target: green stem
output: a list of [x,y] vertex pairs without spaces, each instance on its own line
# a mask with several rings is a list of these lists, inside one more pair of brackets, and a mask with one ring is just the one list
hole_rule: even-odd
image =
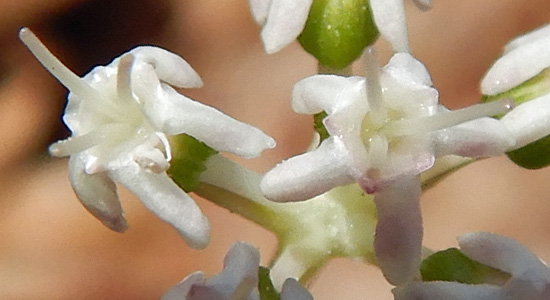
[[338,69],[330,67],[323,65],[320,63],[318,63],[318,74],[330,74],[342,76],[351,76],[352,74],[352,65],[350,64],[342,69]]

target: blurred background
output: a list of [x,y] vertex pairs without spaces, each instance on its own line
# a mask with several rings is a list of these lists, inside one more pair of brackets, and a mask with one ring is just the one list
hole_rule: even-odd
[[[194,270],[203,270],[209,276],[221,270],[223,254],[235,240],[244,240],[261,249],[263,265],[275,252],[276,239],[270,233],[201,199],[196,199],[210,220],[213,232],[210,246],[202,251],[189,249],[173,229],[152,215],[128,191],[119,190],[130,227],[125,234],[111,232],[89,214],[76,199],[67,179],[66,160],[47,157],[48,144],[69,135],[60,119],[67,91],[39,65],[17,38],[19,28],[29,26],[61,60],[79,75],[85,74],[95,65],[108,63],[116,56],[137,45],[150,44],[161,46],[184,57],[202,77],[205,84],[202,89],[181,91],[193,99],[211,105],[236,118],[259,127],[277,140],[278,146],[258,159],[241,162],[262,173],[281,160],[302,152],[309,143],[311,118],[292,113],[289,104],[292,83],[316,72],[316,61],[295,44],[274,55],[264,54],[259,38],[259,29],[250,16],[247,0],[55,0],[0,0],[0,299],[158,299],[165,290]],[[525,244],[544,260],[550,261],[550,170],[528,171],[515,167],[505,157],[488,159],[464,168],[422,196],[425,225],[425,244],[434,250],[456,246],[456,237],[462,233],[483,230],[510,236]],[[422,14],[406,0],[412,51],[428,68],[444,105],[456,109],[479,101],[478,84],[485,71],[500,54],[503,44],[513,37],[549,22],[550,1],[544,0],[518,1],[436,0],[431,11]],[[326,266],[310,287],[316,299],[391,299],[390,288],[377,269],[356,261],[337,259]],[[390,51],[384,41],[379,41],[382,63],[389,59]]]

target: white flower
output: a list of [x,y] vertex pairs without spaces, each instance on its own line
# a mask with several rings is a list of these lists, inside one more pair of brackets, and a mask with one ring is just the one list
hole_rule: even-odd
[[330,135],[317,149],[282,162],[266,174],[261,183],[261,189],[268,199],[279,201],[297,201],[309,199],[338,186],[357,182],[366,193],[374,193],[378,214],[378,223],[376,231],[375,250],[378,262],[389,281],[397,285],[415,276],[420,262],[422,227],[419,204],[420,184],[417,175],[433,166],[436,157],[452,154],[474,157],[498,155],[513,146],[515,142],[504,125],[497,120],[485,117],[510,110],[512,102],[505,100],[471,107],[456,111],[449,111],[438,104],[438,92],[432,88],[429,75],[423,65],[407,53],[397,53],[383,69],[379,70],[371,54],[367,55],[367,79],[360,77],[342,77],[331,75],[315,75],[296,83],[293,93],[292,106],[297,113],[314,114],[324,111],[329,115],[322,121]]
[[[483,94],[491,96],[507,92],[539,74],[550,67],[550,24],[521,36],[511,41],[505,46],[503,56],[499,58],[489,70],[481,82],[481,90]],[[501,119],[517,142],[513,149],[520,148],[549,134],[550,122],[550,98],[548,78],[522,88],[537,96],[532,99],[521,104]]]
[[81,79],[52,55],[30,30],[23,28],[20,33],[20,38],[43,65],[70,91],[64,119],[72,134],[70,138],[53,144],[50,148],[51,154],[58,157],[69,156],[69,178],[78,197],[87,209],[107,226],[116,231],[124,231],[127,227],[116,191],[115,181],[120,183],[138,197],[149,210],[176,228],[190,246],[197,248],[205,247],[209,240],[209,228],[208,221],[194,201],[169,178],[166,172],[170,164],[171,151],[167,136],[185,133],[203,142],[216,150],[229,152],[246,157],[257,156],[263,149],[275,147],[274,141],[256,128],[237,121],[212,108],[194,101],[176,92],[170,85],[186,88],[200,87],[202,83],[198,75],[181,57],[157,47],[138,47],[116,59],[109,66],[98,66]]
[[454,282],[432,282],[412,283],[404,287],[395,289],[394,292],[396,300],[413,300],[417,299],[430,300],[446,299],[451,300],[543,300],[550,299],[550,269],[539,259],[520,243],[508,238],[484,232],[464,234],[458,240],[462,252],[470,258],[483,264],[510,274],[511,278],[502,286],[486,284],[477,284],[471,285]]
[[[206,281],[203,273],[199,271],[189,275],[180,282],[165,293],[160,300],[259,300],[258,284],[259,278],[258,278],[260,255],[257,249],[250,245],[244,242],[236,242],[228,251],[224,259],[224,269],[220,274],[216,275]],[[293,279],[289,278],[285,282],[282,288],[281,295],[281,300],[313,300],[313,297]]]
[[[370,0],[369,2],[372,9],[373,17],[379,31],[384,38],[391,46],[395,52],[410,52],[408,38],[406,19],[403,0]],[[418,8],[424,11],[431,7],[431,0],[412,0]]]
[[289,44],[298,37],[304,28],[313,0],[249,0],[250,7],[252,15],[256,22],[262,26],[261,36],[266,52],[270,54],[277,52]]

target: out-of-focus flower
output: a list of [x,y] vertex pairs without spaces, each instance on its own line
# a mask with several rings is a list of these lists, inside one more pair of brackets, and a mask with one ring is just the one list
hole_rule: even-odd
[[313,0],[249,0],[250,7],[253,18],[260,25],[262,25],[261,38],[267,53],[274,53],[282,49],[298,37],[304,28]]
[[395,300],[413,300],[417,299],[430,300],[442,299],[455,300],[543,300],[550,299],[550,269],[539,259],[520,243],[508,238],[484,232],[464,234],[458,240],[462,252],[470,258],[483,264],[510,274],[511,278],[502,286],[487,284],[464,284],[456,282],[444,282],[440,281],[411,283],[406,286],[394,289]]
[[[196,272],[189,275],[180,282],[165,293],[161,300],[259,300],[260,298],[258,287],[259,278],[258,277],[260,255],[257,249],[250,245],[244,242],[236,242],[228,251],[224,259],[224,268],[221,273],[206,280],[202,272]],[[289,278],[285,282],[282,288],[280,300],[313,300],[313,297],[293,279]]]
[[176,92],[170,85],[185,88],[193,88],[202,86],[200,78],[187,62],[177,55],[157,47],[138,47],[116,59],[109,66],[98,66],[81,79],[73,73],[51,54],[29,29],[23,28],[20,33],[20,38],[37,58],[70,92],[67,105],[63,119],[73,134],[70,138],[53,144],[50,148],[50,154],[59,157],[69,156],[69,176],[72,186],[83,205],[109,228],[121,232],[127,228],[114,183],[118,182],[135,194],[149,210],[173,226],[191,247],[200,248],[206,246],[209,240],[209,228],[208,221],[194,201],[169,178],[166,171],[170,165],[171,149],[167,137],[185,133],[219,151],[225,151],[246,157],[256,156],[264,149],[274,147],[275,142],[258,129],[230,118],[217,110],[194,101]]
[[[404,0],[369,0],[372,10],[374,19],[379,31],[384,38],[391,46],[395,52],[410,52],[408,38],[408,33],[404,5]],[[427,10],[431,7],[431,0],[413,0],[414,4],[420,9],[424,11]]]
[[338,186],[357,182],[366,193],[375,194],[374,200],[377,206],[378,220],[374,245],[377,262],[390,282],[397,285],[404,283],[417,275],[421,252],[422,224],[419,205],[420,183],[417,175],[433,166],[436,157],[452,154],[471,157],[490,156],[501,154],[515,143],[502,123],[487,116],[505,112],[511,108],[511,102],[507,100],[471,107],[456,111],[449,111],[438,104],[438,92],[431,87],[431,80],[424,66],[407,53],[397,53],[383,69],[379,70],[372,53],[367,55],[367,77],[342,77],[330,75],[315,75],[297,83],[293,92],[292,107],[298,113],[315,114],[325,111],[328,115],[323,122],[330,136],[323,141],[317,149],[282,162],[266,174],[261,183],[261,189],[268,199],[279,201],[297,201],[309,199]]

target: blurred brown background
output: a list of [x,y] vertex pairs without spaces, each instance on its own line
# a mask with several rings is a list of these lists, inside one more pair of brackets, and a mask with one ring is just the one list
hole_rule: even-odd
[[[211,245],[204,251],[190,250],[170,227],[153,216],[129,193],[120,191],[130,228],[125,234],[112,233],[89,215],[76,199],[67,180],[66,160],[49,158],[45,150],[50,143],[68,135],[60,120],[66,92],[35,60],[17,38],[18,28],[29,26],[57,56],[79,75],[83,75],[94,65],[107,63],[114,57],[138,44],[159,45],[183,56],[201,75],[205,83],[203,89],[182,91],[188,96],[216,107],[232,116],[261,128],[276,139],[280,146],[245,164],[256,170],[265,171],[280,160],[303,151],[310,136],[310,117],[295,115],[288,106],[292,83],[316,71],[315,61],[295,44],[270,57],[262,51],[257,27],[249,16],[247,0],[121,0],[117,1],[101,0],[0,0],[0,171],[0,299],[158,299],[165,290],[192,271],[200,269],[211,275],[221,270],[223,253],[236,240],[245,240],[260,248],[264,265],[274,252],[276,239],[264,230],[203,200],[197,200],[211,221],[213,232]],[[546,261],[550,261],[550,170],[522,171],[503,158],[493,158],[465,168],[423,195],[426,245],[435,249],[456,246],[455,236],[468,231],[485,230],[510,236],[525,244]],[[407,1],[412,51],[431,71],[435,86],[440,89],[442,103],[453,109],[479,101],[478,83],[485,71],[499,55],[503,44],[514,36],[549,22],[550,3],[546,0],[516,1],[436,0],[430,13],[420,13]],[[340,259],[329,264],[311,286],[316,299],[391,299],[390,288],[376,269],[357,262]],[[387,45],[379,41],[384,61],[390,56]]]

